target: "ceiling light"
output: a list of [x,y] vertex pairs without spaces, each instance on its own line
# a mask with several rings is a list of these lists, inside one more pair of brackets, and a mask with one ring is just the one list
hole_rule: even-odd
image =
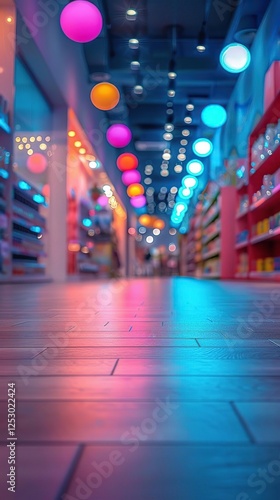
[[134,9],[128,9],[126,13],[126,19],[130,21],[135,21],[137,17],[137,11]]
[[191,124],[193,120],[192,121],[192,117],[190,117],[187,113],[184,119],[184,123],[189,124]]
[[188,129],[184,129],[182,132],[182,135],[186,137],[190,135],[190,131]]
[[243,71],[250,65],[251,59],[251,55],[249,50],[243,44],[233,43],[226,46],[222,51],[220,55],[220,62],[223,68],[227,71],[233,73],[239,73]]
[[165,131],[171,133],[169,132],[173,132],[174,128],[174,125],[171,123],[166,123],[164,127]]
[[172,97],[171,98],[175,97],[176,93],[174,89],[169,89],[167,93],[168,97]]
[[169,231],[169,234],[172,235],[176,235],[177,232],[175,228],[171,228]]
[[175,91],[175,81],[174,79],[170,79],[169,82],[168,89],[167,93],[168,97],[172,98],[175,97],[176,92]]
[[71,137],[75,137],[76,134],[74,130],[73,132],[72,130],[68,132],[68,136]]
[[146,191],[147,196],[153,196],[154,192],[155,191],[153,187],[149,187]]
[[178,192],[178,188],[174,186],[174,188],[173,186],[170,190],[170,193],[175,194]]
[[186,105],[186,109],[189,111],[193,111],[194,109],[194,105],[190,102]]
[[144,182],[146,185],[150,185],[152,183],[152,179],[150,177],[146,177],[144,180]]
[[153,234],[156,236],[160,235],[161,232],[160,229],[155,228],[153,231]]
[[213,146],[212,142],[208,139],[204,138],[200,138],[195,141],[193,145],[193,152],[198,156],[205,157],[209,156],[212,152],[213,150]]
[[139,70],[140,68],[140,62],[136,60],[133,60],[130,64],[130,66],[131,70],[136,71],[134,70]]
[[163,153],[162,158],[163,159],[169,161],[171,158],[171,154],[169,153]]
[[82,145],[83,144],[79,141],[75,141],[74,146],[78,148],[80,148]]
[[167,132],[163,134],[163,139],[166,141],[171,141],[173,138],[173,134],[168,132]]
[[146,165],[145,170],[145,174],[147,175],[151,175],[153,171],[153,166],[151,165]]
[[181,173],[183,169],[182,165],[179,165],[179,164],[175,166],[174,169],[175,173]]
[[174,112],[172,108],[168,108],[166,111],[166,113],[169,117],[170,116],[174,114]]
[[162,170],[160,174],[161,176],[165,177],[169,176],[169,171],[167,170]]
[[144,90],[142,85],[136,84],[138,85],[135,85],[133,90],[136,95],[141,95],[143,94],[143,90]]
[[179,149],[179,153],[181,154],[185,154],[186,152],[186,148],[183,147]]
[[153,243],[154,239],[152,236],[148,236],[146,239],[146,242],[150,244]]
[[201,175],[202,174],[204,170],[204,166],[202,162],[199,160],[190,160],[192,161],[188,162],[186,169],[189,174],[197,175]]
[[131,38],[129,41],[129,48],[134,49],[138,49],[139,47],[139,40],[135,38]]
[[186,175],[182,180],[182,183],[184,187],[193,189],[197,187],[198,183],[198,182],[197,178],[190,175]]
[[6,19],[6,21],[9,25],[10,24],[13,22],[13,18],[10,16],[9,15]]
[[192,197],[193,193],[192,189],[188,187],[181,187],[179,191],[179,197],[183,199],[190,199]]
[[227,119],[227,113],[224,107],[221,106],[216,104],[212,104],[205,107],[202,112],[201,116],[203,123],[207,126],[211,128],[218,128],[224,125]]
[[86,153],[86,149],[84,148],[80,148],[79,151],[80,154],[83,155]]
[[186,146],[188,143],[189,142],[185,139],[182,139],[180,142],[180,143],[182,146]]
[[186,159],[186,155],[184,154],[178,154],[177,159],[180,161],[185,161]]
[[203,53],[206,49],[206,32],[205,28],[206,26],[206,22],[204,21],[202,25],[201,30],[199,34],[197,43],[197,47],[196,47],[198,52]]

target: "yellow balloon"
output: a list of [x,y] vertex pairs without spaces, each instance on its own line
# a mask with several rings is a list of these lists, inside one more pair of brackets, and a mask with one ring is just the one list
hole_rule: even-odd
[[145,194],[144,193],[144,188],[141,184],[137,183],[133,184],[131,184],[127,189],[127,193],[129,197],[133,197],[141,195]]

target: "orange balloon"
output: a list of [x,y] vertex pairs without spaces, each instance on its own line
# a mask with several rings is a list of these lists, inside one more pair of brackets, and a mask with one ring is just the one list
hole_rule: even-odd
[[165,222],[161,219],[156,219],[154,222],[153,227],[157,229],[162,230],[165,228]]
[[101,110],[106,110],[104,111],[110,110],[116,107],[120,99],[120,95],[119,91],[116,86],[110,83],[106,82],[102,82],[94,86],[91,92],[90,96],[92,104],[97,108]]
[[142,226],[149,227],[153,227],[153,217],[147,214],[144,214],[139,217],[139,222]]
[[131,184],[127,189],[127,193],[129,197],[133,197],[141,195],[145,194],[144,193],[144,188],[141,184],[137,183],[133,184]]

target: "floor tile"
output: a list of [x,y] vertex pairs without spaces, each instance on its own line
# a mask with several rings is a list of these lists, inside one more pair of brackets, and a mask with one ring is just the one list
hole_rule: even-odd
[[245,402],[236,404],[238,410],[249,428],[257,443],[276,443],[280,444],[280,402]]

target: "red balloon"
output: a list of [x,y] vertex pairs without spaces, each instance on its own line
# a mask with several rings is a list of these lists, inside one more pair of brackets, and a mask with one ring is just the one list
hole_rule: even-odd
[[27,163],[27,167],[32,173],[37,174],[43,173],[46,169],[48,164],[47,160],[45,156],[39,153],[35,153],[28,158]]
[[117,165],[119,169],[120,170],[124,172],[125,171],[136,169],[138,166],[138,160],[136,156],[134,154],[130,153],[124,153],[120,155],[117,160]]

